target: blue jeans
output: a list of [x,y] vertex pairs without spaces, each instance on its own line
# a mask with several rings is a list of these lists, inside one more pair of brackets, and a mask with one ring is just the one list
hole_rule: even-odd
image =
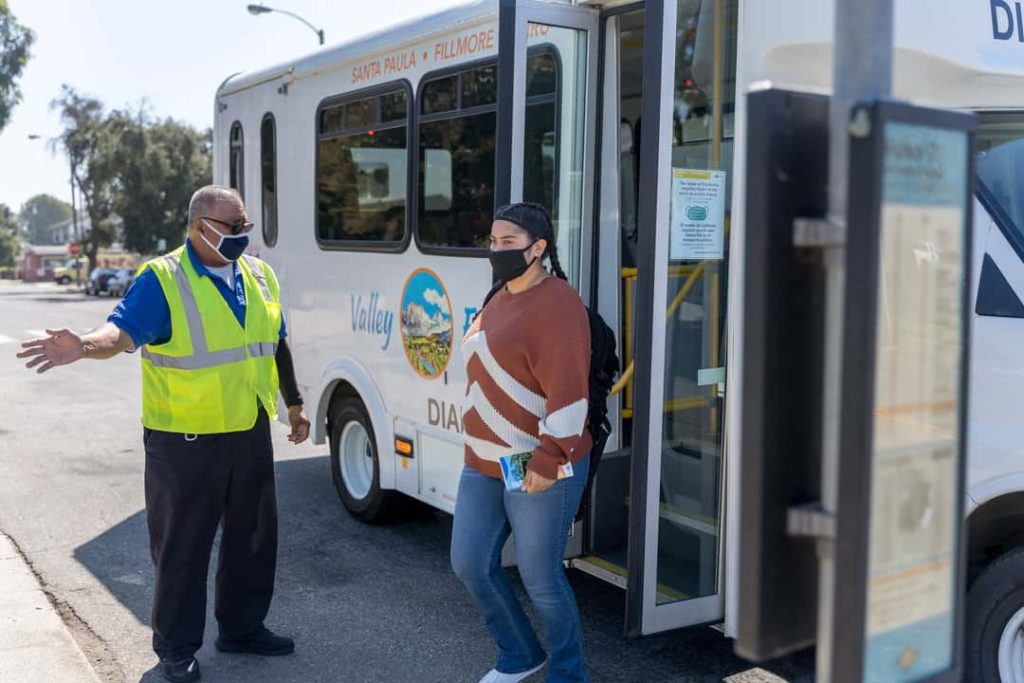
[[585,487],[589,459],[588,455],[574,465],[574,476],[557,481],[547,492],[529,494],[521,491],[506,491],[503,480],[486,476],[466,466],[461,476],[454,519],[451,549],[451,562],[456,575],[463,581],[474,599],[499,650],[496,669],[506,674],[530,670],[544,661],[545,653],[500,563],[501,551],[510,533],[514,533],[517,565],[524,585],[541,619],[550,656],[547,682],[589,682],[584,669],[581,627],[576,603],[562,563],[569,531]]

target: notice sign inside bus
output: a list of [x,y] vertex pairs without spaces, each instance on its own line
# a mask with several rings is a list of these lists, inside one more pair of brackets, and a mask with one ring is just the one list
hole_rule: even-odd
[[670,259],[675,260],[722,260],[724,255],[726,172],[719,171],[673,168],[671,196],[671,218]]

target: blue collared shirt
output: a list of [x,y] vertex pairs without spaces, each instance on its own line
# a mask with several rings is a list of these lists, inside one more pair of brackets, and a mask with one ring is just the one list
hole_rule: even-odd
[[[125,297],[115,307],[108,320],[130,336],[136,348],[149,344],[157,345],[169,342],[172,332],[170,311],[166,298],[155,274],[150,268],[135,278]],[[192,265],[200,276],[210,278],[231,309],[240,325],[244,327],[246,304],[244,285],[237,262],[233,263],[235,287],[233,291],[222,278],[212,274],[196,255],[190,243],[186,239],[185,250]],[[283,313],[279,338],[283,339],[288,335]]]

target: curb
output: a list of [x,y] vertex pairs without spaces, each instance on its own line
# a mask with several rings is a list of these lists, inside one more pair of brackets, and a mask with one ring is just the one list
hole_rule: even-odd
[[99,678],[46,593],[27,561],[11,538],[0,531],[0,679],[6,683],[50,683],[57,681],[100,683]]

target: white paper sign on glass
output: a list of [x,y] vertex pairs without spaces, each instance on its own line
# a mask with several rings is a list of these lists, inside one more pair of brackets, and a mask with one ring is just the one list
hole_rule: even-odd
[[719,171],[673,168],[672,179],[670,223],[671,227],[670,256],[671,260],[722,260],[724,255],[726,171]]

